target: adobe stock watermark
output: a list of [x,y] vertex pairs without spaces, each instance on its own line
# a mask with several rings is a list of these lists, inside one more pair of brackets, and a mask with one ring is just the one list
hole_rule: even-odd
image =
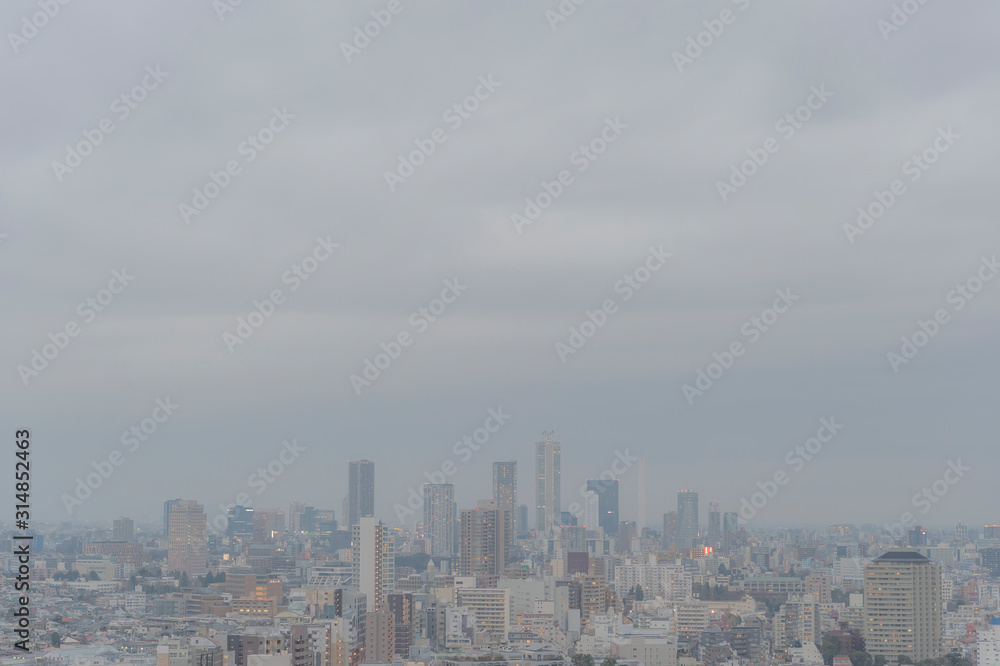
[[[584,319],[578,324],[569,328],[569,335],[566,342],[560,340],[555,343],[555,350],[563,364],[566,364],[569,356],[577,353],[597,331],[605,326],[611,316],[618,312],[619,305],[615,298],[607,298],[594,311],[586,310]],[[673,253],[665,252],[662,245],[658,248],[650,246],[645,261],[632,271],[626,274],[613,285],[614,292],[622,295],[622,302],[628,302],[638,290],[648,283],[654,273],[658,271],[666,264],[666,260],[671,257]]]
[[9,31],[7,36],[15,55],[19,54],[20,50],[29,43],[29,41],[38,35],[40,30],[49,24],[60,12],[62,7],[69,4],[70,0],[38,0],[37,4],[40,10],[30,15],[22,16],[20,29],[17,33]]
[[[510,217],[519,236],[523,233],[524,227],[529,226],[539,219],[543,211],[547,209],[564,193],[565,189],[575,181],[575,177],[570,170],[561,170],[552,181],[541,180],[540,184],[543,190],[533,197],[525,197],[525,206],[521,214],[513,213]],[[597,136],[571,153],[569,157],[570,164],[576,167],[578,173],[583,173],[606,151],[609,145],[617,141],[628,126],[617,116],[613,119],[605,118],[605,126]]]
[[[113,475],[116,469],[124,464],[126,457],[122,450],[115,449],[104,459],[90,463],[95,471],[89,473],[83,478],[77,477],[73,493],[62,493],[61,500],[70,516],[80,506]],[[158,431],[159,427],[169,419],[180,406],[173,403],[169,396],[162,399],[156,399],[154,408],[149,416],[122,433],[120,440],[127,453],[134,453]]]
[[[887,353],[888,362],[897,375],[901,366],[909,364],[928,343],[939,333],[941,328],[952,321],[951,314],[947,308],[938,308],[928,320],[917,320],[917,328],[911,335],[902,337],[898,353],[894,351]],[[946,296],[946,303],[952,306],[952,312],[956,313],[964,309],[967,304],[976,298],[985,285],[993,279],[1000,270],[995,253],[991,258],[982,257],[980,265],[976,272],[963,283],[957,284]]]
[[50,330],[47,336],[50,342],[42,344],[41,349],[33,348],[30,353],[31,358],[28,364],[19,364],[16,369],[23,383],[27,388],[32,378],[37,377],[58,357],[60,353],[68,348],[71,339],[76,337],[83,331],[82,327],[91,323],[96,319],[98,314],[104,312],[115,299],[118,294],[122,293],[135,276],[129,274],[124,266],[120,271],[112,269],[111,276],[106,288],[101,289],[93,296],[87,298],[78,305],[76,312],[82,320],[82,324],[73,318],[53,334]]
[[[716,185],[722,201],[725,202],[740,189],[747,184],[749,178],[755,175],[781,147],[781,140],[774,137],[768,137],[759,148],[750,148],[745,151],[749,158],[737,164],[731,165],[728,181],[718,180]],[[786,142],[813,117],[814,112],[819,111],[835,93],[826,89],[825,83],[817,87],[812,85],[810,93],[802,104],[792,111],[787,113],[775,123],[774,128]]]
[[[469,461],[473,455],[487,444],[495,433],[510,419],[511,415],[504,412],[502,406],[487,409],[487,416],[482,426],[477,428],[454,443],[451,450],[456,459],[448,458],[435,470],[423,472],[426,482],[432,484],[443,484],[457,473],[460,465]],[[405,505],[397,502],[393,507],[400,526],[406,525],[406,517],[415,515],[424,508],[423,493],[412,486],[408,490],[408,495]]]
[[[856,224],[844,223],[843,228],[848,240],[853,246],[857,238],[867,232],[907,191],[907,187],[902,179],[894,179],[885,190],[876,189],[873,193],[875,199],[866,206],[857,208],[858,216]],[[937,162],[941,155],[949,150],[961,136],[953,132],[950,125],[946,128],[938,128],[937,135],[930,145],[921,152],[914,154],[901,165],[903,175],[908,176],[911,183],[917,181]]]
[[[264,493],[283,474],[285,470],[298,460],[299,456],[306,451],[306,447],[298,444],[294,437],[290,442],[286,440],[282,441],[282,447],[277,455],[265,465],[258,468],[247,477],[246,486],[258,496]],[[254,497],[244,490],[237,494],[233,503],[227,504],[219,503],[220,513],[215,516],[210,524],[219,531],[225,531],[228,525],[228,511],[235,506],[252,507]]]
[[[235,353],[236,348],[246,342],[264,322],[272,317],[278,307],[286,302],[287,297],[283,289],[275,288],[261,301],[253,300],[253,309],[246,317],[238,316],[234,333],[224,331],[221,338],[231,354]],[[320,266],[332,256],[341,244],[332,242],[328,234],[326,238],[318,237],[312,251],[282,274],[281,283],[289,285],[289,292],[295,292],[318,270]]]
[[777,495],[779,488],[788,484],[794,475],[800,472],[810,460],[819,454],[825,444],[831,442],[844,425],[836,422],[836,417],[820,418],[820,425],[815,436],[789,450],[784,459],[790,470],[780,469],[776,470],[771,478],[763,482],[757,481],[758,491],[751,494],[749,500],[745,497],[741,498],[739,514],[745,521],[749,521]]
[[[604,470],[598,475],[597,479],[606,484],[623,476],[640,458],[630,454],[628,447],[624,451],[616,450],[615,457],[609,467]],[[584,515],[588,490],[586,481],[579,488],[579,495],[584,500],[583,504],[573,501],[566,510],[577,518],[578,523],[582,522]]]
[[[77,168],[82,165],[83,161],[94,152],[97,146],[101,145],[107,136],[114,132],[117,127],[112,117],[105,117],[97,123],[96,128],[82,130],[84,139],[74,145],[66,144],[64,162],[53,160],[51,166],[57,179],[60,183]],[[115,98],[110,105],[110,110],[119,123],[127,119],[138,106],[148,98],[150,93],[159,87],[164,80],[169,77],[169,72],[162,72],[159,65],[145,67],[145,74],[139,83],[130,90]]]
[[191,220],[206,210],[212,201],[216,199],[232,182],[234,178],[243,172],[243,166],[252,162],[272,143],[279,134],[286,130],[296,116],[288,112],[287,107],[280,109],[274,108],[269,122],[254,134],[247,136],[236,148],[236,155],[243,158],[243,165],[237,157],[227,161],[219,171],[209,171],[208,180],[200,187],[194,187],[190,205],[183,202],[179,204],[179,213],[186,224],[190,224]]
[[224,22],[228,14],[234,12],[237,8],[243,4],[244,0],[213,0],[212,7],[215,10],[220,22]]
[[[436,150],[438,145],[443,144],[449,137],[444,129],[437,127],[425,138],[414,139],[415,149],[406,155],[398,154],[398,164],[395,171],[384,170],[384,177],[390,192],[394,193],[397,187],[416,172]],[[478,84],[472,93],[446,109],[442,115],[442,120],[448,124],[452,132],[457,131],[472,114],[480,108],[481,103],[490,99],[502,83],[494,80],[492,75],[478,77]]]
[[[958,483],[973,468],[963,465],[960,458],[953,461],[949,460],[941,477],[922,489],[911,498],[911,503],[915,509],[919,509],[922,515],[926,514],[949,492],[950,488]],[[909,512],[903,512],[898,522],[892,524],[884,523],[884,530],[897,539],[903,539],[910,528],[916,525],[915,516]]]
[[922,6],[926,4],[927,0],[904,0],[901,3],[892,5],[892,11],[888,19],[880,19],[875,23],[883,37],[884,41],[889,41],[890,35],[898,31],[909,22],[910,18],[918,13]]
[[746,352],[747,346],[757,342],[766,331],[776,324],[782,314],[786,313],[800,297],[791,293],[790,288],[776,290],[777,297],[769,308],[765,308],[761,313],[744,322],[740,328],[741,334],[749,340],[746,346],[742,340],[734,340],[723,353],[713,352],[714,362],[709,363],[705,369],[698,368],[694,385],[686,384],[682,385],[682,391],[690,407],[694,404],[695,398],[703,395],[735,364],[735,360]]
[[583,4],[588,0],[560,0],[555,11],[551,10],[546,10],[545,15],[552,31],[555,32],[561,23],[565,23],[575,12],[578,6]]
[[[687,42],[684,51],[674,51],[672,55],[674,62],[678,69],[679,73],[683,74],[685,67],[692,64],[704,54],[705,50],[711,47],[720,36],[725,32],[726,26],[731,25],[736,21],[738,14],[729,9],[724,9],[718,16],[701,21],[705,29],[687,38]],[[751,4],[751,0],[731,0],[741,11],[745,11]]]
[[373,39],[377,38],[391,23],[394,17],[400,14],[405,8],[400,0],[389,0],[384,9],[372,10],[370,14],[373,20],[366,22],[363,26],[359,25],[354,28],[351,42],[342,41],[339,46],[349,65],[353,58],[358,55],[371,44]]
[[390,367],[393,362],[401,356],[403,350],[412,344],[416,336],[425,332],[433,322],[440,318],[467,288],[469,286],[460,283],[459,278],[452,280],[446,279],[439,297],[432,299],[426,307],[421,307],[410,315],[408,322],[415,333],[405,330],[401,331],[389,341],[380,343],[381,352],[376,353],[373,358],[364,358],[361,374],[350,374],[349,379],[356,396],[360,396],[363,388],[369,387]]

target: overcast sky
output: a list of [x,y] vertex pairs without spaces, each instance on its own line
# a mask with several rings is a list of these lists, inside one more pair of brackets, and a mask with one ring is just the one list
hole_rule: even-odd
[[[1000,280],[987,281],[971,301],[955,294],[1000,248],[996,195],[999,7],[990,2],[906,4],[912,16],[885,0],[645,2],[585,2],[564,18],[557,2],[268,2],[245,0],[228,12],[206,0],[72,2],[45,18],[39,2],[11,0],[1,6],[0,292],[3,306],[0,400],[4,430],[31,428],[33,519],[103,521],[122,515],[156,521],[168,496],[205,502],[210,520],[244,491],[257,507],[286,507],[290,499],[341,512],[350,458],[375,459],[377,514],[396,523],[394,505],[449,460],[461,508],[490,495],[492,460],[519,460],[519,503],[533,505],[533,444],[549,429],[563,445],[563,507],[579,500],[578,485],[613,465],[617,451],[645,459],[646,520],[655,526],[683,487],[700,491],[703,522],[709,499],[732,511],[779,470],[787,480],[750,523],[895,522],[908,510],[925,526],[994,521],[996,418]],[[121,463],[69,516],[63,498],[118,449]],[[511,417],[472,455],[456,455],[452,446],[500,408]],[[120,439],[168,398],[179,407],[133,452]],[[824,417],[844,426],[811,460],[792,465],[785,456],[817,433]],[[403,332],[410,342],[370,386],[350,380]],[[284,299],[252,335],[235,344],[238,320],[279,288]],[[574,354],[556,349],[610,298],[613,314]],[[743,352],[701,395],[683,390],[737,341]],[[270,484],[247,480],[294,439],[303,448]],[[529,225],[514,219],[562,172],[566,182],[556,199]],[[36,375],[28,371],[34,353],[75,322],[77,334]],[[949,460],[971,469],[951,478],[925,514],[911,498],[944,476]],[[622,518],[637,518],[638,464],[622,473]],[[410,176],[386,179],[417,142],[435,147]],[[904,360],[902,344],[941,310],[937,334]],[[85,306],[122,270],[132,278],[99,313]],[[778,299],[776,289],[798,298],[764,331],[751,322]],[[198,214],[184,213],[214,173],[226,185]],[[432,323],[420,315],[456,279],[461,292]],[[844,228],[879,199],[889,208],[860,234]],[[658,267],[629,299],[619,281],[648,263]],[[754,154],[762,164],[738,187],[720,188]],[[306,281],[285,273],[311,256],[324,256]],[[365,46],[360,33],[374,13],[387,23]],[[78,163],[66,151],[89,138],[101,139]],[[3,473],[0,494],[12,496],[12,473]],[[340,247],[313,255],[319,237]],[[927,150],[934,164],[905,163]],[[650,247],[672,256],[651,261]]]

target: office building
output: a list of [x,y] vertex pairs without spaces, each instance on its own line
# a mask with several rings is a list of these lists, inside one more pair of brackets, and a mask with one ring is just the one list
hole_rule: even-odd
[[207,574],[207,517],[202,505],[193,500],[177,500],[172,506],[169,513],[168,538],[168,570],[186,573],[191,578]]
[[599,522],[604,531],[605,537],[614,537],[617,533],[619,522],[619,481],[615,479],[586,480],[586,489],[597,493],[599,501]]
[[113,521],[112,538],[113,541],[130,543],[134,540],[134,524],[132,519],[127,518],[124,518]]
[[676,545],[678,524],[678,516],[676,511],[669,511],[664,513],[663,518],[662,545],[663,549],[669,549],[672,545]]
[[708,509],[708,544],[714,548],[720,547],[722,543],[723,530],[722,529],[722,515],[720,511],[720,503],[717,501],[710,501]]
[[168,538],[169,524],[169,517],[172,507],[182,500],[178,499],[169,499],[164,501],[163,512],[163,534],[164,538]]
[[901,655],[909,657],[914,663],[942,656],[942,603],[940,566],[911,549],[895,548],[875,559],[864,568],[864,609],[865,613],[864,634],[867,651],[874,656],[881,655],[893,662]]
[[454,556],[456,509],[454,498],[454,484],[428,484],[424,484],[424,492],[423,517],[425,537],[430,540],[430,548],[428,552],[432,557],[450,557]]
[[685,489],[677,492],[677,510],[678,522],[677,535],[679,548],[691,549],[697,540],[699,532],[699,519],[698,492]]
[[387,610],[387,595],[395,592],[394,575],[395,555],[389,526],[374,517],[363,517],[352,529],[352,585],[365,595],[369,612],[377,612]]
[[600,522],[599,497],[596,491],[588,490],[584,493],[583,508],[583,526],[588,530],[596,530],[601,527]]
[[349,471],[347,504],[348,508],[348,520],[347,527],[351,528],[359,523],[361,518],[374,516],[375,490],[375,473],[374,462],[370,460],[348,461]]
[[305,511],[305,505],[303,502],[295,501],[289,501],[288,526],[289,531],[296,533],[303,531],[302,524],[302,517]]
[[723,514],[723,549],[727,552],[735,546],[737,530],[739,530],[738,515],[736,512],[727,512]]
[[908,545],[913,548],[922,547],[927,545],[927,532],[920,525],[916,525],[908,532]]
[[536,443],[536,481],[535,485],[536,505],[535,527],[538,536],[544,536],[551,535],[553,526],[561,525],[561,444],[557,442],[552,442],[547,437],[546,441]]
[[249,541],[253,534],[254,530],[254,508],[239,505],[235,505],[228,510],[227,536],[234,540],[243,541]]

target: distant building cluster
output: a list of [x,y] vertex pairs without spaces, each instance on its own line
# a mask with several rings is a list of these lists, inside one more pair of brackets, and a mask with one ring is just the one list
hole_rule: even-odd
[[[535,448],[532,511],[518,500],[518,461],[493,462],[492,484],[472,506],[458,507],[453,483],[425,483],[420,510],[410,525],[394,524],[376,514],[376,464],[370,460],[348,461],[341,513],[292,501],[286,509],[229,506],[221,530],[196,499],[167,499],[163,504],[163,519],[150,526],[123,517],[102,528],[45,525],[36,536],[33,566],[33,660],[77,666],[357,666],[364,664],[515,666],[893,666],[1000,666],[1000,525],[973,527],[960,523],[946,530],[914,526],[900,536],[884,526],[840,524],[818,528],[755,528],[713,500],[701,515],[698,491],[684,488],[653,526],[620,514],[620,494],[644,491],[607,474],[573,484],[573,502],[563,503],[560,444],[547,435]],[[18,564],[10,546],[0,556],[0,589],[11,599]],[[0,652],[6,664],[25,664],[24,652]],[[1,617],[0,628],[12,629],[11,617]]]

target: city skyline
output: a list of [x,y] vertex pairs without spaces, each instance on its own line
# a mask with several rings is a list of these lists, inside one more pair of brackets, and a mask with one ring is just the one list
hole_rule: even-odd
[[[607,470],[619,449],[646,460],[647,522],[686,485],[731,507],[781,470],[795,475],[755,520],[787,523],[855,519],[897,522],[915,493],[940,478],[950,460],[972,468],[920,521],[993,520],[976,499],[990,493],[994,347],[1000,295],[988,265],[1000,241],[992,210],[990,170],[1000,137],[984,103],[996,86],[986,31],[1000,9],[990,6],[927,7],[896,33],[879,31],[893,4],[811,2],[779,15],[754,3],[699,57],[679,69],[675,57],[716,15],[695,3],[603,13],[587,6],[553,29],[543,7],[511,4],[409,13],[349,62],[337,45],[372,17],[339,5],[311,7],[299,34],[267,10],[244,6],[221,20],[202,5],[174,4],[154,10],[117,4],[86,9],[95,44],[122,44],[123,54],[69,46],[73,22],[54,19],[11,60],[4,80],[21,104],[6,107],[1,263],[9,326],[1,354],[0,395],[14,418],[40,436],[32,510],[47,521],[113,519],[125,497],[151,513],[165,497],[198,497],[212,512],[246,492],[259,506],[299,501],[340,510],[346,461],[362,456],[379,461],[377,514],[392,520],[391,508],[447,463],[456,466],[456,500],[468,506],[490,482],[487,460],[521,460],[523,498],[539,431],[553,429],[564,444],[564,500],[582,502],[574,486]],[[784,462],[826,418],[845,427],[800,469]],[[448,137],[402,184],[384,180],[437,127]],[[230,160],[242,171],[194,218],[180,213]],[[254,52],[274,63],[251,91],[240,88],[249,34],[265,45]],[[426,35],[444,33],[482,57],[468,62],[421,48]],[[86,133],[104,139],[70,174],[52,172]],[[510,220],[546,192],[542,182],[565,190],[526,227]],[[740,169],[769,137],[781,148],[748,177]],[[246,163],[238,146],[263,131],[273,141]],[[441,116],[468,97],[477,108],[455,128]],[[109,108],[134,89],[144,100],[123,119]],[[493,409],[508,415],[481,442],[471,439]],[[15,31],[27,11],[11,4],[1,18]],[[285,40],[314,45],[314,58],[284,47]],[[538,86],[535,62],[560,63]],[[91,489],[85,479],[110,464],[114,472]],[[747,180],[724,200],[717,183]],[[496,26],[495,35],[469,33],[467,23]],[[64,90],[70,103],[50,105],[50,90]],[[636,513],[632,493],[621,492],[622,511]],[[426,58],[414,85],[411,53]],[[579,148],[605,145],[592,163]],[[178,48],[175,33],[193,37],[188,48]],[[95,135],[105,116],[116,130]],[[389,93],[371,97],[371,80]],[[863,235],[847,237],[862,216]],[[282,442],[306,447],[297,457]]]

